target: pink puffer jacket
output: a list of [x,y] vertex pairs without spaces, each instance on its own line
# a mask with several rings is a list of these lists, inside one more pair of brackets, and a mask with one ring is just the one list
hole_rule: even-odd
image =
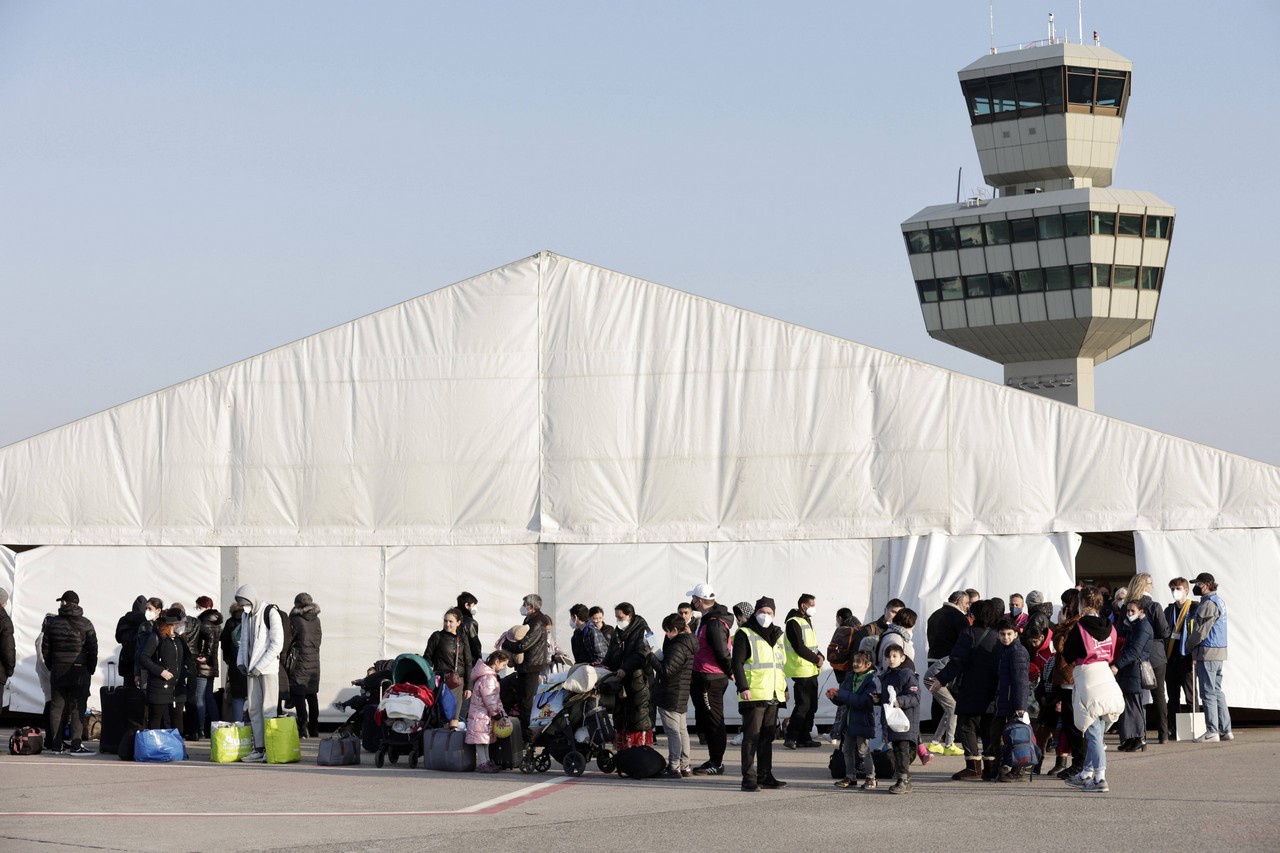
[[492,669],[483,661],[478,661],[471,670],[472,697],[467,716],[465,742],[471,744],[493,744],[496,739],[492,730],[492,717],[504,713],[499,694],[500,688],[498,678]]

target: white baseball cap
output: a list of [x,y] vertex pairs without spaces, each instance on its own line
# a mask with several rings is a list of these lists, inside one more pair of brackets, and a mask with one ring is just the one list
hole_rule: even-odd
[[696,597],[702,599],[715,599],[715,592],[709,583],[699,583],[691,590],[684,594],[689,597]]

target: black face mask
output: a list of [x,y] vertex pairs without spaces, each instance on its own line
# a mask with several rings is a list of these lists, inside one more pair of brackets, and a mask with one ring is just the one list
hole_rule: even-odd
[[1198,584],[1193,587],[1192,594],[1198,597],[1202,597],[1205,593],[1204,587]]

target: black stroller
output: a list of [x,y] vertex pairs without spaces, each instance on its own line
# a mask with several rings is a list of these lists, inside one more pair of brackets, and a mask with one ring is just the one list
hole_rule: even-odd
[[561,764],[566,775],[582,776],[588,761],[594,757],[601,772],[612,773],[614,769],[613,743],[615,731],[607,704],[611,704],[612,693],[608,688],[613,676],[602,679],[595,688],[582,692],[574,692],[561,687],[540,690],[536,702],[544,707],[553,702],[563,702],[562,708],[551,717],[531,721],[531,736],[520,764],[522,773],[547,772],[553,759]]
[[[378,749],[375,755],[375,767],[382,768],[387,757],[394,765],[402,754],[408,754],[410,768],[415,769],[423,752],[422,730],[441,725],[436,680],[431,666],[422,656],[414,654],[403,654],[396,657],[391,669],[392,692],[395,685],[406,684],[414,685],[428,691],[431,701],[427,704],[419,718],[414,719],[383,713]],[[381,702],[385,706],[393,694],[388,694]]]

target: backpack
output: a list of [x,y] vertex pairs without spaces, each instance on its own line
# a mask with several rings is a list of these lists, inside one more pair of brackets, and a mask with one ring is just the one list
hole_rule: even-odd
[[857,629],[850,626],[840,625],[836,630],[828,644],[826,658],[832,669],[845,673],[851,669],[853,654],[855,650],[853,646],[853,639]]
[[40,728],[29,726],[23,726],[14,731],[9,740],[9,755],[37,755],[42,753],[44,744],[44,734]]
[[1016,719],[1006,725],[1003,731],[1001,763],[1013,769],[1033,767],[1043,759],[1043,753],[1036,741],[1030,726]]
[[634,746],[619,751],[614,758],[614,765],[620,774],[635,779],[647,779],[661,774],[667,768],[667,763],[662,754],[652,747],[648,746]]

